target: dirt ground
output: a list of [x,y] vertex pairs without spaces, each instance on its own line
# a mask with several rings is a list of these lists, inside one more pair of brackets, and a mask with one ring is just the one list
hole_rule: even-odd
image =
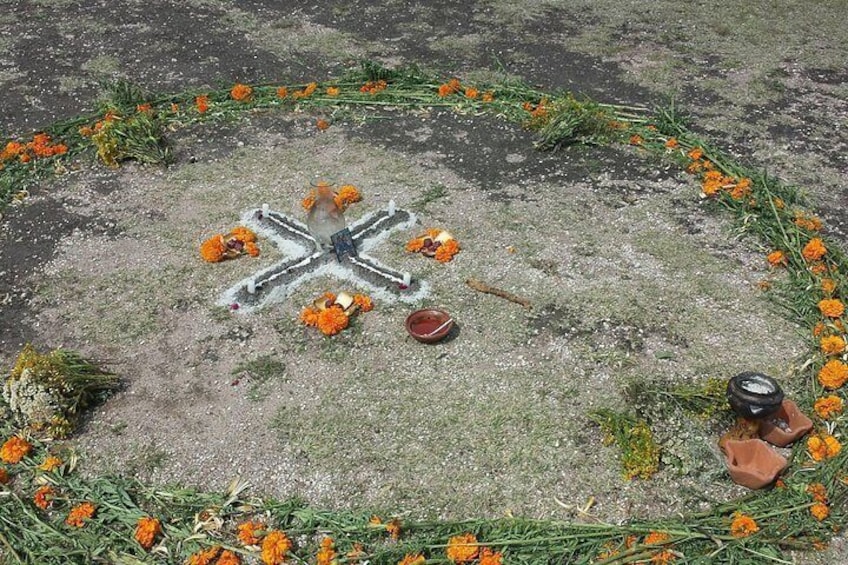
[[[736,239],[722,211],[702,203],[688,178],[629,149],[575,148],[551,154],[535,152],[530,134],[496,121],[435,112],[386,120],[337,123],[325,133],[315,131],[310,116],[263,115],[235,124],[186,129],[173,135],[178,162],[167,170],[129,165],[115,172],[91,163],[34,191],[24,203],[4,210],[0,251],[0,360],[6,368],[24,342],[69,347],[112,362],[127,386],[94,414],[75,441],[85,453],[85,468],[131,474],[150,481],[220,488],[237,474],[274,496],[301,495],[323,507],[376,506],[417,515],[452,516],[516,514],[570,518],[572,513],[554,500],[578,507],[594,495],[597,515],[609,520],[682,511],[742,494],[727,480],[712,446],[716,430],[668,428],[686,440],[654,481],[623,482],[615,454],[585,417],[592,408],[625,405],[622,389],[628,381],[697,382],[753,368],[786,378],[805,345],[793,326],[774,312],[755,287],[766,272],[756,242]],[[807,189],[834,237],[848,240],[848,137],[847,6],[838,0],[807,7],[795,2],[603,2],[290,2],[283,13],[275,2],[42,0],[15,2],[0,14],[0,138],[27,134],[55,120],[93,110],[103,79],[127,78],[157,93],[261,80],[294,81],[331,77],[362,58],[409,64],[468,78],[499,71],[550,89],[569,89],[602,101],[678,105],[692,114],[693,126],[738,156]],[[416,233],[395,233],[374,255],[431,283],[433,293],[424,301],[455,313],[460,330],[453,340],[432,348],[410,342],[401,329],[408,307],[381,303],[346,333],[328,340],[297,324],[297,311],[323,290],[340,290],[332,279],[316,280],[285,301],[252,315],[233,314],[214,305],[221,291],[280,256],[266,243],[261,257],[209,266],[195,251],[202,238],[235,225],[243,211],[266,202],[295,217],[308,182],[324,176],[359,186],[366,199],[350,211],[354,218],[392,200],[419,213],[422,228],[439,225],[456,234],[465,250],[447,266],[404,253],[402,244]],[[475,293],[462,283],[471,275],[531,299],[533,311]],[[823,562],[844,560],[845,540],[837,540]]]

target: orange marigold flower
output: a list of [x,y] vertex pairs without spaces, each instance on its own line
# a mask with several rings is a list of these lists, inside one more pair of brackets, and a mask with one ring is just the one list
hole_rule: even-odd
[[64,522],[69,526],[80,528],[84,526],[86,521],[91,519],[95,512],[95,506],[89,502],[84,502],[72,508]]
[[479,92],[476,88],[472,87],[467,87],[464,94],[466,98],[471,99],[475,99],[479,96]]
[[217,545],[212,547],[202,550],[196,552],[190,556],[187,565],[212,565],[215,560],[221,552],[222,547]]
[[260,532],[265,529],[265,524],[261,521],[248,521],[237,526],[237,538],[242,544],[247,546],[260,544],[261,539]]
[[365,555],[364,549],[362,543],[356,542],[353,547],[346,555],[349,561],[354,563],[362,559]]
[[416,252],[420,251],[423,247],[425,238],[419,237],[411,240],[407,243],[405,248],[407,252]]
[[246,102],[250,100],[252,96],[253,91],[250,86],[238,83],[231,88],[230,94],[231,98],[237,101],[242,102]]
[[828,499],[827,491],[823,484],[819,483],[811,483],[805,488],[806,492],[812,495],[815,501],[825,503],[827,503]]
[[677,148],[679,145],[678,139],[674,137],[670,137],[665,143],[665,147],[671,149]]
[[700,160],[703,155],[703,150],[699,147],[695,147],[686,154],[691,160],[696,161]]
[[223,235],[217,234],[204,241],[200,248],[200,254],[203,259],[208,262],[219,262],[224,259],[226,250],[226,244]]
[[282,86],[277,88],[276,93],[277,97],[283,99],[287,97],[288,95],[288,91],[287,87]]
[[489,103],[494,101],[494,96],[493,92],[489,91],[486,91],[482,96],[482,101],[485,103]]
[[177,103],[171,103],[171,112],[176,114],[177,113],[179,112],[179,107]]
[[317,313],[317,327],[324,335],[331,336],[338,334],[349,325],[349,317],[344,312],[340,306],[334,305]]
[[448,542],[448,546],[446,550],[447,558],[455,563],[465,563],[474,560],[479,551],[479,548],[476,537],[470,533],[460,535],[451,537]]
[[195,98],[195,105],[198,113],[202,114],[208,111],[209,105],[209,99],[207,95],[200,95]]
[[385,525],[387,531],[390,535],[395,540],[399,539],[401,531],[401,523],[399,519],[395,518]]
[[819,302],[818,306],[822,314],[831,318],[839,318],[844,312],[844,305],[839,299],[824,299]]
[[0,460],[6,463],[13,464],[19,463],[25,456],[29,454],[32,449],[32,445],[21,437],[17,436],[13,436],[0,447]]
[[424,556],[420,554],[406,554],[402,560],[398,562],[398,565],[426,565],[426,560]]
[[846,347],[846,343],[842,337],[838,336],[826,336],[821,339],[820,343],[821,351],[826,355],[837,355],[843,353]]
[[[740,200],[751,194],[751,188],[750,186],[751,182],[749,178],[744,178],[739,180],[731,190],[730,194],[732,198],[736,200]],[[734,179],[730,179],[726,176],[725,179],[732,183]]]
[[368,81],[360,88],[360,92],[375,95],[379,92],[385,90],[387,87],[387,82],[384,80],[377,81]]
[[149,550],[153,545],[157,536],[162,534],[161,522],[156,518],[145,516],[146,517],[139,518],[134,535],[135,539],[145,550]]
[[144,112],[148,112],[152,111],[152,105],[149,103],[143,103],[145,104],[141,104],[137,105],[136,111],[140,113]]
[[339,189],[334,198],[335,205],[345,211],[351,204],[361,201],[362,197],[357,188],[353,185],[342,185]]
[[265,537],[262,543],[261,550],[261,556],[262,562],[266,565],[282,565],[286,560],[288,552],[292,549],[293,545],[284,532],[277,530],[271,530]]
[[231,230],[229,234],[229,237],[235,238],[243,243],[254,242],[256,241],[256,236],[255,232],[244,226],[237,226]]
[[760,529],[753,518],[740,512],[735,512],[730,527],[730,532],[733,537],[741,538],[749,536],[755,533]]
[[825,503],[817,502],[810,507],[810,511],[811,515],[819,521],[822,521],[828,517],[830,512],[828,507]]
[[244,245],[244,249],[246,253],[252,257],[259,257],[260,253],[259,247],[253,242],[246,242]]
[[322,118],[319,118],[316,123],[317,130],[324,131],[330,127],[330,122]]
[[818,374],[818,379],[821,385],[827,389],[833,390],[842,387],[848,379],[848,365],[837,359],[832,359],[825,364],[820,370]]
[[844,406],[844,401],[839,397],[835,395],[832,395],[820,398],[815,401],[814,406],[815,412],[823,419],[828,419],[843,412]]
[[39,509],[46,510],[50,507],[55,496],[55,491],[50,485],[46,485],[39,488],[35,493],[33,498],[33,502]]
[[774,197],[773,199],[773,203],[775,207],[779,210],[781,210],[785,208],[785,203],[782,199],[778,197]]
[[502,561],[503,555],[499,552],[495,552],[491,549],[487,547],[481,548],[479,559],[479,565],[502,565]]
[[441,97],[446,97],[452,94],[453,92],[449,85],[445,84],[443,84],[439,86],[438,92],[438,96]]
[[801,211],[796,211],[795,214],[794,223],[799,227],[811,231],[820,231],[823,226],[822,221],[817,217],[808,215]]
[[334,540],[330,537],[326,537],[321,540],[320,548],[316,556],[317,565],[331,565],[337,554],[334,548]]
[[11,480],[11,478],[6,469],[2,467],[0,467],[0,484],[4,485],[9,483]]
[[60,467],[63,463],[61,459],[55,456],[48,456],[42,463],[38,468],[43,471],[47,472],[51,472]]
[[303,94],[305,98],[306,97],[310,96],[316,91],[318,84],[315,82],[309,82],[303,90]]
[[443,263],[451,261],[454,256],[460,251],[459,243],[454,238],[443,243],[436,249],[435,256],[436,260]]
[[833,294],[837,286],[835,280],[828,278],[823,278],[821,282],[821,288],[824,293],[829,295]]
[[642,137],[637,134],[635,134],[631,136],[629,141],[631,145],[641,145],[644,141]]
[[313,189],[301,202],[302,207],[307,211],[311,210],[315,203],[316,195]]
[[87,126],[83,126],[78,129],[79,134],[85,137],[89,137],[93,135],[94,131],[91,127]]
[[807,439],[807,445],[808,450],[812,458],[816,461],[822,461],[836,456],[841,450],[841,444],[832,436],[825,433],[813,435]]
[[28,153],[24,153],[19,156],[19,158],[20,162],[25,163],[27,163],[31,161],[31,157]]
[[365,313],[373,310],[373,303],[370,297],[366,295],[360,294],[354,294],[354,302],[358,307],[361,312]]
[[787,264],[787,259],[784,253],[780,250],[776,250],[769,254],[766,257],[769,264],[773,266],[782,266]]
[[651,532],[645,537],[644,544],[647,545],[657,545],[665,543],[670,540],[670,535],[664,532]]
[[827,252],[827,250],[820,238],[812,238],[804,247],[802,251],[803,257],[808,261],[819,261]]
[[817,275],[823,275],[828,271],[828,267],[822,261],[818,261],[811,264],[809,268],[810,272]]
[[326,94],[330,97],[335,97],[339,95],[340,93],[340,88],[336,87],[328,87],[326,91]]
[[312,308],[308,307],[301,312],[300,317],[301,322],[308,326],[317,326],[318,320],[318,312]]
[[369,525],[372,526],[381,526],[384,524],[383,523],[380,517],[376,515],[373,515],[369,520]]
[[241,565],[242,561],[240,556],[232,551],[228,550],[224,550],[220,555],[214,565]]

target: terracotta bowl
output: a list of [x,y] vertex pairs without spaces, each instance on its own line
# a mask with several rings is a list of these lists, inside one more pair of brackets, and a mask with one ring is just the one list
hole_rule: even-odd
[[724,448],[729,472],[733,481],[750,489],[759,489],[771,484],[786,467],[788,463],[786,459],[779,454],[763,441],[759,439],[740,440],[730,440],[725,443]]
[[[759,432],[762,439],[778,447],[785,447],[799,439],[813,429],[813,421],[802,413],[794,401],[785,399],[778,410],[772,416],[762,422]],[[783,428],[776,424],[774,420],[780,420],[784,424]]]
[[450,332],[454,325],[453,321],[448,313],[442,310],[431,308],[416,311],[409,315],[406,320],[405,325],[406,329],[410,335],[418,341],[424,343],[435,343],[445,338]]

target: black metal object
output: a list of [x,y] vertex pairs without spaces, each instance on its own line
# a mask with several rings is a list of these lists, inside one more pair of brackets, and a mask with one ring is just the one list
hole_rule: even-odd
[[742,372],[729,380],[726,393],[729,404],[737,415],[750,419],[763,419],[773,414],[779,409],[784,398],[784,394],[778,382],[774,379],[764,374],[753,372]]

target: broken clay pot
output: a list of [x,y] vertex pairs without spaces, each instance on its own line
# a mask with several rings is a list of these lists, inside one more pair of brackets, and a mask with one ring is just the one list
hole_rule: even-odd
[[[808,433],[813,427],[813,421],[801,412],[794,401],[786,399],[781,404],[780,408],[773,414],[761,422],[759,433],[762,439],[778,447],[784,447],[794,442]],[[786,424],[783,428],[776,420]]]
[[759,439],[751,439],[747,440],[727,440],[723,446],[730,475],[734,482],[751,489],[759,489],[771,484],[786,467],[788,463],[786,459],[779,454],[763,441]]

